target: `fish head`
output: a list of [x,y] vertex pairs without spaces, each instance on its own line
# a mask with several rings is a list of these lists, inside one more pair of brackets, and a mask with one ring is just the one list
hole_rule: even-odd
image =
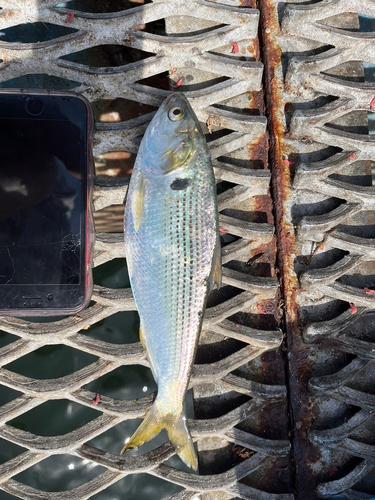
[[181,169],[188,168],[197,149],[198,144],[202,143],[203,147],[207,148],[201,128],[194,112],[188,101],[182,94],[174,93],[165,100],[155,115],[146,132],[142,142],[144,167],[148,172],[158,175],[165,175]]

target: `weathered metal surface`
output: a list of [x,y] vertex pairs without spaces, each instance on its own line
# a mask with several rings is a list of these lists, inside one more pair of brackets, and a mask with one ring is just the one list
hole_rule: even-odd
[[363,82],[363,62],[374,63],[374,32],[359,33],[358,13],[375,16],[374,3],[369,1],[320,1],[309,4],[266,0],[261,6],[261,21],[269,97],[271,148],[274,165],[273,181],[276,204],[276,219],[284,295],[289,367],[289,396],[291,407],[292,448],[295,465],[295,485],[297,497],[302,499],[331,498],[365,499],[374,497],[373,418],[373,384],[374,286],[374,193],[371,176],[371,162],[375,157],[375,140],[368,132],[367,111],[371,111],[375,92],[374,84]]
[[[77,82],[76,90],[93,101],[100,99],[124,99],[148,106],[158,106],[169,93],[166,71],[173,86],[183,79],[179,89],[187,95],[199,119],[205,124],[218,184],[220,219],[223,230],[223,289],[210,299],[203,326],[203,333],[191,382],[195,399],[195,417],[189,425],[199,450],[200,475],[194,475],[163,464],[175,451],[167,444],[140,456],[124,456],[86,444],[91,440],[120,424],[142,416],[152,402],[152,394],[136,400],[119,400],[102,394],[97,406],[94,394],[83,386],[126,365],[148,366],[141,344],[112,344],[89,335],[92,327],[104,318],[135,309],[131,291],[125,288],[115,290],[95,285],[92,306],[76,316],[43,324],[11,318],[0,318],[0,329],[13,335],[12,341],[0,349],[0,386],[18,391],[9,402],[0,406],[0,438],[22,447],[18,455],[0,465],[0,490],[20,498],[90,498],[132,474],[141,473],[166,480],[183,488],[173,499],[189,499],[198,494],[205,499],[234,498],[291,499],[284,363],[278,348],[283,338],[279,325],[279,296],[275,265],[276,245],[269,188],[270,176],[267,163],[268,147],[261,82],[263,67],[256,38],[259,12],[251,8],[240,8],[243,2],[159,1],[113,13],[100,14],[55,7],[56,1],[21,2],[9,0],[0,11],[0,28],[5,29],[25,23],[40,22],[78,30],[60,38],[36,43],[0,42],[0,82],[31,74],[45,74]],[[48,458],[66,453],[104,468],[95,478],[68,491],[46,492],[32,488],[13,477]],[[12,419],[53,400],[66,400],[96,411],[92,420],[66,434],[54,437],[37,435],[11,425]],[[8,364],[44,346],[60,344],[96,356],[96,361],[63,377],[40,380],[7,369]],[[93,152],[99,156],[111,152],[136,153],[140,138],[154,112],[148,110],[142,114],[98,124]],[[104,229],[117,230],[122,219],[119,209],[107,209],[123,204],[128,184],[128,170],[124,178],[97,176],[94,197],[95,210],[115,214]],[[95,46],[111,44],[149,53],[146,58],[114,66],[101,67],[60,58]],[[99,265],[125,255],[121,235],[104,232],[96,235],[94,264]],[[149,24],[165,18],[167,30],[175,35],[155,34]]]

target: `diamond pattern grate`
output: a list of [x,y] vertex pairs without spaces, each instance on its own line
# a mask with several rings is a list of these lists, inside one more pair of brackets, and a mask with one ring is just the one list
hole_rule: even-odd
[[[189,423],[199,451],[201,474],[195,475],[162,463],[174,454],[169,443],[139,456],[121,456],[117,453],[91,446],[88,442],[120,424],[142,416],[153,401],[152,394],[136,400],[118,400],[102,394],[99,405],[94,405],[95,393],[86,389],[86,385],[123,366],[148,365],[140,343],[114,344],[90,336],[90,327],[120,312],[136,310],[129,288],[111,289],[96,284],[91,307],[75,316],[43,324],[12,318],[0,319],[0,330],[13,335],[11,342],[0,349],[0,387],[14,389],[18,395],[0,407],[0,438],[21,447],[24,451],[0,465],[0,490],[18,498],[90,498],[102,494],[114,484],[137,473],[146,473],[179,486],[181,491],[172,498],[186,500],[199,494],[202,499],[239,498],[290,499],[288,468],[289,445],[286,418],[286,395],[282,358],[276,349],[283,341],[279,327],[278,290],[275,267],[275,241],[271,199],[269,193],[270,174],[267,164],[267,139],[261,83],[263,67],[259,60],[257,36],[259,12],[230,1],[230,5],[204,1],[159,1],[112,13],[93,13],[59,7],[51,0],[29,1],[22,4],[14,0],[8,0],[0,12],[0,26],[3,30],[29,23],[42,23],[77,30],[61,37],[33,43],[0,42],[0,82],[4,85],[30,75],[45,75],[67,81],[94,104],[98,100],[119,98],[145,105],[158,106],[170,92],[164,75],[168,72],[172,83],[184,78],[180,90],[185,92],[202,123],[207,123],[207,133],[218,184],[220,221],[225,233],[223,237],[223,289],[211,299],[206,313],[201,343],[191,382],[195,399],[195,418]],[[115,210],[116,215],[111,232],[97,233],[94,257],[95,267],[124,256],[122,236],[118,231],[122,220],[117,206],[124,203],[129,178],[97,175],[94,197],[98,227],[105,229],[107,217]],[[43,491],[22,483],[18,475],[51,457],[60,455],[76,457],[105,468],[97,476],[67,491]],[[95,356],[97,360],[78,370],[59,378],[39,380],[8,370],[7,365],[44,346],[61,344]],[[11,420],[54,400],[65,400],[97,411],[92,419],[68,433],[56,436],[38,435],[10,424]],[[153,111],[118,122],[98,123],[94,141],[94,155],[123,151],[135,154]],[[103,45],[121,46],[134,51],[134,60],[125,64],[99,65],[76,54]],[[164,19],[167,33],[157,35],[149,26]],[[148,52],[146,59],[136,60],[137,51]],[[238,44],[239,51],[234,55],[232,42]]]
[[[374,366],[373,362],[374,320],[374,193],[371,168],[375,155],[375,140],[369,133],[369,114],[373,109],[375,85],[365,80],[365,64],[374,64],[374,31],[362,32],[359,14],[375,17],[374,2],[328,0],[316,2],[267,3],[266,10],[271,17],[266,27],[265,43],[269,45],[269,57],[274,59],[275,79],[269,70],[267,81],[277,106],[274,112],[273,135],[279,138],[275,151],[276,163],[283,173],[277,181],[276,195],[280,197],[284,212],[278,212],[284,233],[281,237],[284,252],[283,275],[285,294],[291,400],[294,424],[293,435],[298,497],[306,499],[325,498],[369,499],[374,497],[373,422],[372,410]],[[271,23],[278,28],[272,32]]]

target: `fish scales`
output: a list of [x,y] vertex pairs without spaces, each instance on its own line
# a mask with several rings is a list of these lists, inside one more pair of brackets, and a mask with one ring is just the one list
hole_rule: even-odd
[[[140,317],[141,335],[158,389],[158,395],[153,407],[124,450],[139,446],[153,437],[165,426],[178,454],[187,464],[196,469],[196,459],[190,436],[187,431],[183,405],[200,333],[207,296],[213,284],[213,266],[219,255],[218,218],[214,176],[206,143],[193,111],[184,97],[177,94],[170,97],[161,107],[147,130],[140,148],[129,188],[125,221],[125,243],[131,284]],[[176,109],[182,110],[187,123],[183,122],[182,133],[175,133],[175,141],[171,147],[170,142],[175,123],[168,123],[168,113]],[[153,138],[157,139],[156,154],[152,154]],[[163,136],[167,139],[164,152],[161,146]],[[163,132],[162,124],[171,133]]]

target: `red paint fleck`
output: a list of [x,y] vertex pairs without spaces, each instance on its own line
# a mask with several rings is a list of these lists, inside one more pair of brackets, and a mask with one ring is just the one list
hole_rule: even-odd
[[221,234],[226,234],[230,231],[224,229],[221,227],[219,229]]
[[242,326],[239,324],[234,325],[237,327],[235,328],[239,328]]
[[175,84],[170,83],[170,87],[175,88],[173,89],[180,87],[183,81],[183,78],[182,78]]
[[284,159],[284,162],[286,166],[291,166],[295,165],[295,162],[293,162],[287,159]]
[[369,288],[364,288],[364,291],[366,295],[375,295],[375,290],[367,289]]
[[355,153],[354,153],[350,156],[350,160],[353,161],[357,158],[357,154]]
[[259,313],[264,315],[267,314],[263,309],[261,305],[258,304],[257,307],[257,309]]
[[356,314],[358,311],[357,307],[352,303],[349,303],[352,313],[352,314]]
[[69,12],[71,13],[68,13],[68,17],[66,18],[65,23],[69,23],[72,22],[73,18],[74,20],[75,14],[73,12]]
[[370,105],[370,110],[373,111],[375,110],[375,97],[374,97],[371,102]]
[[331,477],[337,474],[338,472],[338,468],[335,466],[331,468],[330,473],[330,477]]
[[98,392],[92,402],[94,405],[98,405],[101,399],[100,395]]
[[234,42],[230,42],[230,43],[233,47],[232,49],[232,53],[235,54],[239,52],[239,48],[238,43]]

